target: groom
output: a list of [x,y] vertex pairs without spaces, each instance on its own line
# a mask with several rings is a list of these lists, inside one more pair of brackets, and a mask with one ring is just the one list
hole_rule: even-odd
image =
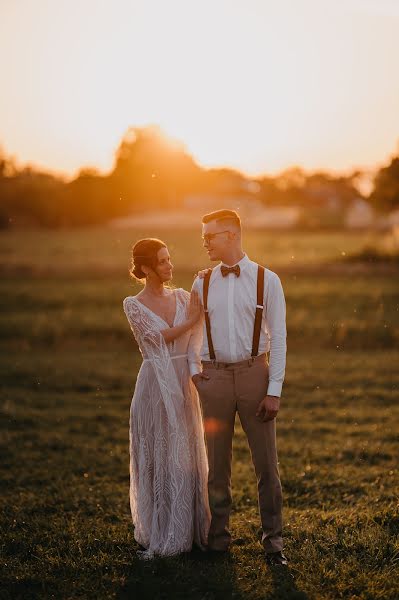
[[[282,526],[282,498],[276,447],[276,422],[285,370],[286,350],[285,301],[280,280],[275,273],[256,264],[243,252],[241,242],[241,223],[239,215],[234,210],[219,210],[206,215],[202,219],[203,243],[211,261],[222,261],[202,278],[197,278],[193,286],[202,300],[205,315],[202,347],[190,361],[190,372],[200,397],[203,412],[209,464],[208,491],[212,517],[208,540],[208,550],[226,551],[230,544],[229,519],[232,501],[231,488],[231,462],[235,415],[237,410],[248,440],[258,483],[258,501],[263,532],[262,539],[267,563],[273,565],[287,565],[287,560],[283,553]],[[270,365],[266,356],[270,350]]]

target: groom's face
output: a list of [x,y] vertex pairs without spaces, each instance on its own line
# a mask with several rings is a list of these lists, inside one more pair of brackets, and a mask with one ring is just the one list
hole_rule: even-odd
[[211,261],[222,260],[225,253],[229,246],[232,233],[228,229],[226,224],[222,221],[211,221],[202,225],[202,234],[203,244]]

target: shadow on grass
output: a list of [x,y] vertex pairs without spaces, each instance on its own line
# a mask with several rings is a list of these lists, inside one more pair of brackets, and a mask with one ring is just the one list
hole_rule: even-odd
[[294,575],[287,567],[265,567],[271,586],[261,595],[250,591],[247,584],[243,586],[240,581],[240,566],[236,565],[232,555],[217,555],[195,551],[178,557],[162,558],[147,561],[135,559],[128,573],[125,585],[116,594],[118,600],[129,600],[135,598],[156,600],[161,599],[220,600],[228,599],[243,600],[247,598],[269,600],[307,600],[308,596],[297,588]]
[[198,599],[210,600],[227,598],[244,599],[236,586],[235,569],[230,555],[212,556],[197,550],[177,557],[158,558],[148,561],[137,558],[132,563],[125,586],[118,592],[116,597],[121,600],[126,600],[135,598],[146,599]]
[[294,574],[289,567],[270,567],[273,583],[273,591],[265,597],[265,600],[307,600],[308,598],[307,594],[297,588]]

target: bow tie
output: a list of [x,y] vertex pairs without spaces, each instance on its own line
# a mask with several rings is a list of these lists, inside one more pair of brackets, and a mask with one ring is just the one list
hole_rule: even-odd
[[225,277],[230,273],[234,273],[238,278],[240,275],[240,266],[238,265],[236,265],[232,267],[227,267],[223,265],[221,267],[221,273],[223,277]]

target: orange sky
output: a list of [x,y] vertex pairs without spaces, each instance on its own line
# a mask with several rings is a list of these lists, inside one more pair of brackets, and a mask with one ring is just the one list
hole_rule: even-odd
[[114,152],[128,125],[158,124],[170,135],[183,140],[194,157],[205,166],[228,165],[250,173],[275,172],[292,165],[346,171],[355,167],[372,167],[386,161],[392,153],[399,151],[399,0],[192,0],[1,0],[0,5],[0,50],[3,64],[0,73],[0,146],[19,160],[72,174],[82,165],[110,169]]

